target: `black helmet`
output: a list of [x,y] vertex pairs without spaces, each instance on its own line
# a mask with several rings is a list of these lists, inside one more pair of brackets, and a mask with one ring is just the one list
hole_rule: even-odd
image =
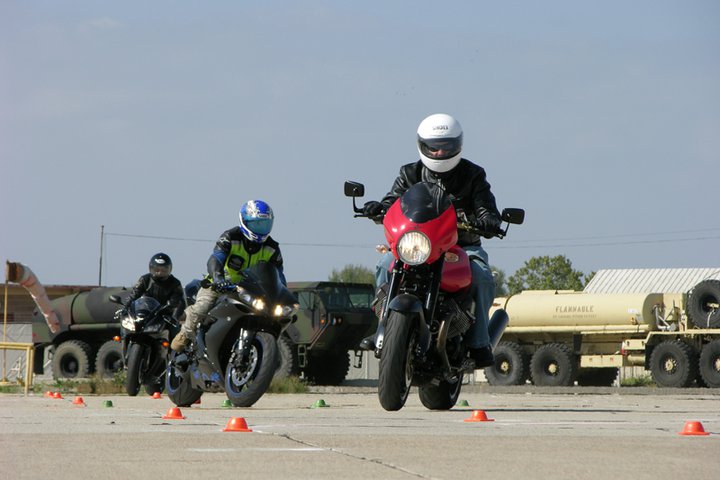
[[149,271],[153,279],[159,281],[166,280],[170,276],[172,269],[172,262],[169,256],[164,253],[158,253],[152,256],[149,263]]

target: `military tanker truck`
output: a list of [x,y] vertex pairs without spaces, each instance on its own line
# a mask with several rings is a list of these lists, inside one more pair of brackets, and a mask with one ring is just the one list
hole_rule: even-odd
[[[355,351],[354,367],[362,367],[359,342],[375,330],[378,321],[370,307],[374,294],[373,285],[330,282],[290,282],[288,286],[298,297],[300,305],[297,321],[290,326],[279,340],[280,361],[276,376],[300,375],[317,384],[338,385],[344,380],[351,364],[350,351]],[[58,332],[52,333],[44,316],[36,309],[33,313],[33,342],[35,346],[34,373],[44,374],[44,353],[48,348],[53,378],[81,378],[93,373],[109,378],[122,368],[121,344],[113,339],[120,334],[120,323],[113,318],[118,305],[109,301],[109,295],[118,294],[124,302],[131,292],[122,287],[101,287],[54,299],[50,303],[61,324]],[[192,301],[193,288],[186,288],[188,302]]]
[[720,280],[705,280],[684,293],[594,293],[570,291],[528,291],[495,300],[493,309],[504,308],[511,319],[495,351],[496,364],[484,370],[490,385],[519,385],[529,381],[540,386],[564,386],[577,385],[613,386],[620,367],[639,366],[649,371],[659,387],[687,387],[695,384],[716,388],[720,387]]

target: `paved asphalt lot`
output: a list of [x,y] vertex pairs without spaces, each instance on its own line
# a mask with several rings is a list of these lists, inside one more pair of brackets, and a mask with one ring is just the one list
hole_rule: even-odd
[[[338,479],[357,478],[392,479],[542,479],[619,478],[648,479],[720,479],[720,392],[704,389],[663,391],[652,389],[573,389],[553,390],[477,388],[468,386],[459,397],[470,405],[442,412],[425,410],[414,392],[403,411],[387,412],[380,407],[373,388],[320,389],[308,394],[266,395],[251,409],[222,408],[224,394],[206,394],[198,405],[180,410],[185,419],[162,419],[174,405],[167,398],[133,397],[117,395],[83,396],[85,406],[73,405],[74,394],[62,399],[4,394],[0,396],[0,477],[7,479],[36,479],[53,480],[99,478],[104,480],[140,478]],[[700,421],[708,436],[679,436],[687,421]],[[253,432],[222,432],[231,418],[243,418]],[[492,422],[464,422],[480,409]],[[310,408],[321,398],[329,407]],[[114,406],[103,406],[108,399]]]

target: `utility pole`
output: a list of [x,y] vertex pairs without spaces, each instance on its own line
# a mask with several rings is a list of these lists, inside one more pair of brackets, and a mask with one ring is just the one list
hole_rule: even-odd
[[101,225],[100,246],[100,250],[99,271],[99,275],[98,286],[102,286],[102,275],[103,253],[104,231],[104,225]]

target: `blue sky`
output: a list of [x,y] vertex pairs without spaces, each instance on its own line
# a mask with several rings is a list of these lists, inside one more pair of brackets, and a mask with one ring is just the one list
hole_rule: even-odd
[[222,231],[235,225],[241,203],[257,197],[271,203],[277,218],[273,234],[283,249],[288,280],[318,280],[349,263],[373,267],[377,257],[372,247],[383,241],[382,228],[352,216],[350,201],[342,196],[342,183],[349,178],[366,184],[367,200],[379,198],[389,189],[401,165],[416,160],[415,133],[418,123],[430,113],[445,112],[456,116],[465,128],[465,157],[485,167],[500,207],[523,207],[527,210],[526,225],[511,228],[509,238],[486,242],[492,264],[510,275],[532,256],[565,254],[577,269],[720,266],[720,230],[714,193],[720,168],[720,3],[713,1],[559,2],[355,2],[281,1],[259,2],[45,2],[28,0],[0,2],[0,258],[29,265],[46,284],[94,284],[98,282],[101,225],[105,226],[103,284],[129,285],[143,272],[152,253],[164,251],[173,257],[176,275],[184,282],[202,273],[215,240]]

